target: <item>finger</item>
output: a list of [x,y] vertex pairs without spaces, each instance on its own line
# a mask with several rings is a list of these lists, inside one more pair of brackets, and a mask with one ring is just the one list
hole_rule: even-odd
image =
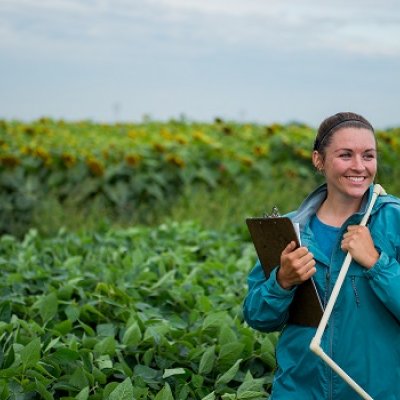
[[316,267],[315,266],[311,268],[307,271],[306,275],[307,279],[310,279],[317,271]]
[[307,251],[302,257],[301,255],[301,260],[303,263],[307,263],[314,259],[313,253],[312,253],[307,250]]
[[311,278],[317,271],[315,264],[314,262],[314,265],[307,265],[298,276],[299,276],[299,280],[300,280],[303,282]]
[[313,258],[309,260],[302,265],[300,269],[299,267],[299,272],[300,274],[304,274],[308,272],[311,269],[315,267],[316,263],[314,259],[315,258]]
[[290,253],[296,248],[296,244],[295,241],[291,241],[285,248],[282,252],[281,255],[286,255]]
[[308,254],[309,254],[309,252],[308,248],[303,246],[296,249],[293,253],[294,256],[299,259],[302,258]]

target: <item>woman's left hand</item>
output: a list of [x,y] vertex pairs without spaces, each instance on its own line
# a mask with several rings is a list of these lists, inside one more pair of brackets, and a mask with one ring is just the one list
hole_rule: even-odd
[[349,225],[347,231],[344,235],[341,243],[341,247],[343,251],[348,251],[355,261],[356,261],[362,266],[369,269],[376,263],[379,257],[379,254],[375,247],[369,230],[367,226],[353,225]]

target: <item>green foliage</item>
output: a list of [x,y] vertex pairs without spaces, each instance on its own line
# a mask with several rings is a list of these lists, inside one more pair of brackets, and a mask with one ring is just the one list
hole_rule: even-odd
[[[311,156],[315,130],[305,125],[297,124],[263,126],[254,124],[241,125],[220,120],[207,124],[172,121],[164,123],[126,124],[109,125],[92,123],[88,121],[72,123],[42,119],[29,124],[1,121],[0,132],[0,232],[23,236],[32,225],[39,226],[38,220],[54,220],[67,225],[71,214],[85,220],[98,221],[100,214],[108,221],[123,221],[128,218],[130,223],[150,224],[159,222],[161,216],[176,212],[176,203],[188,202],[199,188],[211,194],[221,189],[240,194],[249,186],[256,186],[261,181],[266,193],[289,187],[293,193],[300,187],[314,187],[321,180],[312,167]],[[377,132],[380,156],[379,179],[388,192],[400,193],[396,164],[400,153],[400,129]]]
[[273,354],[276,335],[258,334],[244,323],[241,310],[248,271],[256,260],[253,246],[239,233],[204,230],[193,222],[164,224],[154,229],[141,227],[76,234],[62,230],[51,238],[44,238],[33,229],[21,240],[4,234],[0,239],[2,278],[0,285],[0,398],[21,399],[168,399],[258,399],[267,398],[275,365]]

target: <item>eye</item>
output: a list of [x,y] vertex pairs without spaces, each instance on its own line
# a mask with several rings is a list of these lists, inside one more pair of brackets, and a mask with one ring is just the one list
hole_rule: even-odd
[[375,159],[375,155],[371,153],[366,153],[368,154],[364,154],[363,157],[366,160],[371,160]]
[[340,153],[339,156],[340,158],[347,159],[351,158],[352,155],[350,154],[352,153],[346,152],[342,153]]

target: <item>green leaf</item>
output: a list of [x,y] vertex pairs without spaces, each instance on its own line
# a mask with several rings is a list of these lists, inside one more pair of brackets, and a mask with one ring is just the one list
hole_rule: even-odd
[[86,376],[84,368],[80,367],[77,367],[73,373],[70,378],[69,383],[70,384],[77,388],[81,390],[87,386],[89,384],[87,376]]
[[98,324],[96,328],[97,334],[99,336],[115,336],[115,327],[113,324],[109,323],[105,324]]
[[232,367],[217,379],[216,383],[219,384],[226,384],[233,380],[233,379],[236,375],[239,369],[240,364],[242,360],[243,359],[240,359],[236,361],[236,362]]
[[64,263],[63,267],[67,269],[75,269],[79,267],[82,263],[83,257],[81,256],[70,256],[72,257],[68,257],[64,262]]
[[97,365],[100,370],[107,369],[112,369],[113,367],[113,363],[109,355],[100,355],[96,360]]
[[51,340],[44,350],[43,353],[45,354],[49,352],[49,350],[50,350],[60,341],[60,337],[59,336]]
[[213,391],[206,396],[201,399],[202,400],[214,400],[216,399],[215,392],[216,391]]
[[103,339],[94,346],[94,351],[100,354],[106,354],[111,356],[115,354],[116,348],[116,340],[112,337],[110,336]]
[[224,312],[218,312],[212,313],[207,316],[203,322],[203,330],[210,328],[220,327],[222,323],[226,320],[227,314],[228,316],[227,312],[223,311]]
[[244,344],[238,341],[237,342],[229,343],[226,344],[221,346],[220,349],[218,361],[219,366],[224,369],[228,367],[230,365],[241,356],[244,348]]
[[275,368],[276,364],[275,353],[275,346],[268,335],[265,335],[262,340],[262,341],[260,349],[260,357],[265,364],[271,369]]
[[65,335],[69,333],[72,329],[72,323],[70,320],[66,320],[54,325],[53,329],[61,335]]
[[214,364],[216,358],[215,349],[215,345],[214,345],[210,347],[203,353],[199,365],[199,369],[198,373],[204,375],[208,374],[209,373],[213,370]]
[[172,271],[169,271],[161,277],[161,278],[148,290],[153,291],[159,287],[164,286],[162,285],[168,286],[174,281],[174,277],[176,273],[175,270],[170,270]]
[[158,370],[148,367],[144,365],[136,365],[134,368],[134,372],[135,376],[140,376],[144,381],[145,382],[149,384],[155,383],[159,383],[162,379],[161,372]]
[[89,387],[87,386],[81,390],[75,397],[76,400],[88,400],[89,396]]
[[244,380],[237,390],[238,398],[243,394],[243,396],[245,392],[257,392],[258,394],[262,394],[265,398],[264,383],[265,385],[265,378],[262,378],[254,379],[250,371],[247,371]]
[[40,359],[41,354],[41,343],[39,338],[35,338],[23,348],[20,352],[21,361],[24,369],[34,366]]
[[199,296],[197,299],[197,307],[199,311],[206,313],[210,312],[213,308],[213,305],[209,298],[206,296]]
[[250,391],[244,391],[237,395],[237,399],[239,400],[248,399],[256,399],[261,400],[265,399],[266,394],[263,392],[254,391],[248,390]]
[[42,399],[47,400],[54,400],[54,398],[51,392],[49,392],[43,384],[37,380],[36,379],[35,385],[36,383],[36,392],[40,394]]
[[75,322],[79,318],[80,314],[80,310],[78,306],[74,304],[71,304],[66,307],[65,311],[64,311],[67,317],[71,322]]
[[134,346],[138,345],[142,337],[142,334],[139,326],[137,322],[134,322],[128,327],[123,336],[122,343],[125,345],[130,346]]
[[9,400],[10,398],[10,394],[8,386],[8,383],[0,383],[0,400]]
[[174,400],[171,389],[168,383],[167,382],[161,391],[157,393],[157,394],[154,399],[155,400]]
[[232,393],[224,393],[221,397],[222,400],[237,400],[237,398],[236,394]]
[[171,376],[178,375],[186,374],[186,372],[184,368],[175,368],[171,369],[165,369],[164,371],[163,378],[165,379]]
[[77,360],[80,357],[78,352],[72,350],[64,347],[60,347],[53,353],[49,356],[49,358],[58,364],[65,365]]
[[79,323],[84,330],[86,334],[92,337],[96,336],[96,334],[94,330],[88,325],[81,321],[79,321]]
[[218,341],[220,345],[222,345],[237,341],[237,337],[234,331],[227,325],[223,325],[221,328]]
[[132,400],[133,398],[133,388],[132,383],[130,378],[126,378],[122,383],[118,384],[118,386],[110,393],[109,400]]
[[57,297],[55,293],[51,293],[46,296],[42,297],[36,302],[35,306],[37,306],[39,310],[39,313],[44,323],[52,319],[57,314],[58,308],[58,301]]

